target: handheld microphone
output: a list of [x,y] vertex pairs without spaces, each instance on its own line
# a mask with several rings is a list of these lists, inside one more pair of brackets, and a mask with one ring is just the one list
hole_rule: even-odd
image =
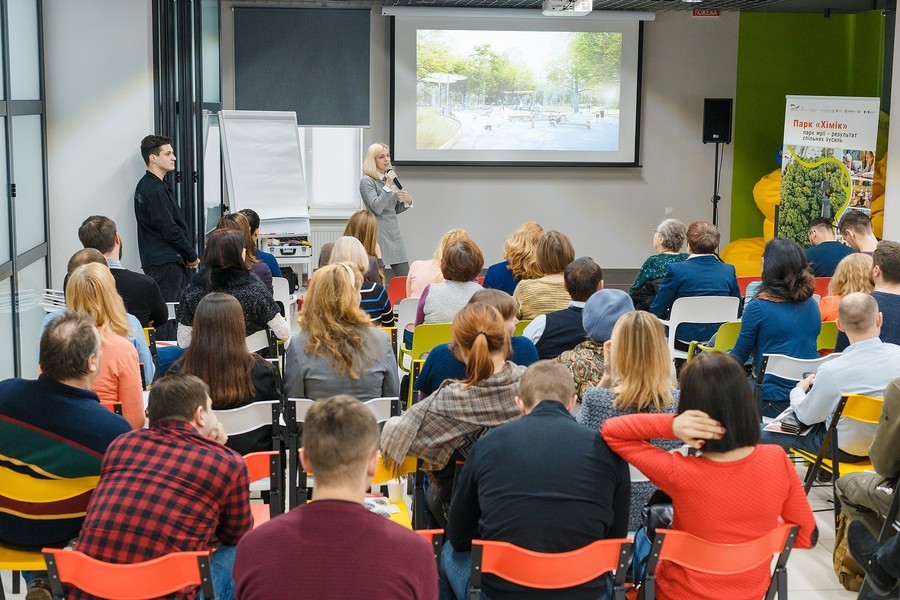
[[[404,188],[403,187],[399,180],[395,176],[395,178],[393,182],[397,186],[398,190],[402,190]],[[390,173],[394,171],[393,168],[389,167],[389,168],[385,170],[385,174]]]

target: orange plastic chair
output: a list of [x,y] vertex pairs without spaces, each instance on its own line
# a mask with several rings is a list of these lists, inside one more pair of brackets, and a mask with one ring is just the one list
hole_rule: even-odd
[[440,562],[442,547],[444,540],[444,529],[421,529],[414,531],[426,539],[431,544],[435,559],[438,566],[438,570],[440,570]]
[[576,550],[558,553],[544,553],[528,550],[506,542],[473,540],[472,545],[469,591],[469,600],[480,598],[482,574],[492,574],[507,581],[524,587],[536,589],[563,589],[581,585],[595,579],[608,572],[615,572],[614,600],[625,600],[625,580],[632,545],[629,539],[609,539],[597,541]]
[[247,454],[244,458],[248,466],[249,476],[251,482],[257,481],[261,479],[269,478],[272,483],[271,487],[269,504],[251,503],[251,510],[254,520],[254,528],[266,522],[282,513],[283,493],[281,489],[279,472],[281,460],[278,451],[264,451]]
[[761,277],[755,276],[745,276],[741,277],[737,277],[737,281],[741,296],[746,296],[747,288],[750,283],[761,280]]
[[645,600],[655,600],[655,572],[659,561],[667,560],[689,569],[709,574],[725,576],[739,574],[771,562],[773,555],[779,555],[765,599],[772,600],[777,592],[779,600],[787,597],[787,576],[786,565],[799,531],[799,525],[785,524],[776,527],[757,539],[737,544],[720,544],[707,541],[683,531],[657,529],[646,570],[643,586]]
[[814,283],[814,293],[820,296],[820,297],[824,297],[828,295],[828,287],[831,281],[831,277],[816,277]]
[[103,562],[76,551],[51,548],[44,548],[43,552],[46,562],[54,598],[65,598],[64,584],[68,584],[94,596],[111,600],[147,600],[170,594],[191,586],[200,586],[205,598],[211,599],[215,598],[210,571],[209,552],[177,552],[144,562],[132,564],[115,564]]
[[407,276],[394,276],[390,281],[388,285],[388,296],[392,306],[396,306],[399,302],[407,297],[406,284],[407,280]]

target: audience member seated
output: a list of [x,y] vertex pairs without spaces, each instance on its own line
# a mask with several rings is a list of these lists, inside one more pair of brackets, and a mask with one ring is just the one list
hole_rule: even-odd
[[394,325],[394,316],[393,309],[386,289],[380,282],[365,280],[365,272],[369,262],[365,249],[358,239],[350,236],[343,236],[334,242],[331,255],[330,262],[335,263],[343,262],[352,266],[357,270],[363,278],[362,285],[359,291],[360,297],[359,306],[369,317],[373,324],[389,327]]
[[[816,301],[813,297],[814,281],[802,248],[792,240],[777,237],[766,244],[762,260],[762,285],[753,302],[748,304],[743,315],[739,337],[730,353],[741,365],[752,355],[756,370],[761,364],[763,354],[779,354],[802,359],[818,358],[817,339],[821,326],[821,320]],[[767,374],[762,382],[763,416],[774,417],[787,408],[792,382]]]
[[[794,466],[780,449],[769,445],[757,445],[759,434],[759,416],[743,370],[734,360],[720,353],[704,353],[687,363],[681,371],[678,415],[642,414],[617,417],[605,422],[601,432],[611,449],[637,468],[673,500],[674,517],[671,527],[718,544],[741,543],[756,539],[779,525],[779,520],[801,526],[794,548],[810,548],[816,541],[815,520]],[[695,571],[670,562],[662,562],[657,569],[656,592],[661,598],[715,600],[737,597],[762,598],[770,582],[770,565],[767,561],[746,573],[724,576]],[[703,453],[695,456],[670,453],[646,442],[658,438],[677,438]]]
[[210,292],[222,292],[234,296],[242,306],[247,335],[270,328],[277,338],[284,340],[290,336],[290,326],[281,314],[272,296],[259,279],[252,274],[247,267],[244,258],[246,251],[244,236],[241,232],[217,229],[209,234],[201,261],[202,268],[187,285],[178,308],[178,345],[185,349],[190,345],[193,316],[199,301]]
[[[0,467],[6,469],[13,465],[19,475],[29,480],[66,479],[99,476],[100,461],[108,446],[116,437],[131,430],[128,422],[101,406],[97,394],[90,389],[101,368],[101,340],[92,318],[83,314],[68,312],[49,322],[40,339],[40,375],[37,380],[13,378],[0,382],[0,454],[7,463]],[[63,547],[79,534],[83,518],[76,516],[34,514],[30,504],[18,502],[16,511],[0,510],[0,542],[2,546],[37,551],[44,546]],[[27,572],[25,576],[29,583],[28,598],[34,600],[51,600],[47,573]],[[75,515],[86,510],[89,498],[83,497],[66,509],[68,513]],[[0,496],[4,497],[12,490],[2,490]]]
[[[419,398],[423,398],[433,393],[445,380],[464,380],[466,376],[466,365],[463,356],[459,353],[459,349],[448,343],[437,346],[428,354],[421,371],[415,381],[415,388],[419,393]],[[516,364],[527,367],[538,360],[538,354],[533,344],[525,336],[513,336],[518,319],[516,318],[517,306],[511,295],[496,289],[486,289],[475,292],[468,304],[480,303],[492,306],[498,310],[506,324],[507,331],[511,337],[510,352],[508,359]]]
[[871,293],[874,289],[874,282],[872,274],[873,268],[872,256],[861,253],[852,253],[838,263],[828,287],[828,295],[819,300],[819,308],[822,321],[836,321],[838,314],[838,307],[842,297],[853,292]]
[[447,243],[441,262],[441,269],[444,281],[426,286],[419,299],[414,325],[425,323],[450,323],[460,309],[467,304],[472,295],[483,288],[475,281],[483,266],[483,254],[476,244],[468,238],[460,238]]
[[891,592],[897,592],[900,576],[900,535],[895,535],[883,543],[879,543],[876,537],[861,522],[851,522],[848,529],[848,543],[851,554],[866,573],[867,580],[875,591],[883,597],[890,597]]
[[406,298],[418,298],[428,285],[445,281],[441,269],[441,258],[448,242],[458,239],[470,239],[465,229],[451,229],[442,236],[431,259],[415,261],[411,264],[406,281]]
[[452,492],[452,485],[456,460],[465,460],[472,443],[490,429],[517,418],[519,414],[514,400],[524,368],[507,360],[510,342],[507,326],[499,312],[491,306],[475,303],[464,307],[454,318],[452,342],[466,362],[466,379],[462,381],[446,381],[432,395],[416,404],[401,417],[393,417],[384,426],[381,441],[381,448],[387,465],[399,465],[408,454],[423,459],[423,468],[431,474],[427,502],[429,511],[440,526],[444,526]]
[[[607,420],[618,416],[639,413],[676,413],[679,392],[672,377],[670,358],[663,327],[656,317],[644,311],[634,311],[623,315],[615,324],[611,339],[604,344],[606,357],[603,375],[596,387],[588,388],[582,396],[582,407],[577,417],[578,422],[599,432]],[[641,511],[657,487],[648,481],[632,481],[628,531],[636,531],[642,524]],[[666,438],[651,440],[654,446],[669,451],[682,446],[679,441]]]
[[345,393],[364,400],[380,397],[398,397],[399,387],[396,358],[387,333],[373,326],[368,316],[360,309],[358,290],[363,277],[360,271],[346,263],[337,263],[325,266],[314,273],[299,316],[300,332],[292,338],[285,355],[285,391],[287,397],[319,399]]
[[[352,215],[345,226],[343,236],[355,237],[363,246],[367,259],[364,271],[365,281],[384,284],[384,265],[381,259],[380,249],[377,242],[377,223],[375,214],[365,209],[361,209]],[[332,262],[341,262],[332,257],[334,243],[330,242],[323,245],[320,250],[318,269]]]
[[[876,301],[883,318],[880,337],[882,341],[900,345],[900,244],[892,241],[878,242],[876,249],[872,255],[873,263],[872,276],[874,283],[874,290],[871,294]],[[848,346],[849,342],[845,333],[839,331],[835,351],[840,352]]]
[[[685,261],[670,264],[655,298],[648,311],[663,319],[668,318],[675,300],[685,297],[729,296],[741,298],[733,266],[720,261],[715,253],[720,241],[720,233],[714,225],[705,221],[696,221],[687,226],[686,241],[689,257]],[[676,339],[688,342],[695,340],[703,341],[708,340],[717,332],[718,324],[682,324],[675,333]]]
[[245,215],[239,212],[224,215],[217,225],[217,229],[231,230],[241,232],[245,238],[245,252],[244,256],[248,269],[261,280],[271,295],[273,293],[272,272],[266,263],[256,257],[256,247],[250,232],[249,222]]
[[[84,313],[93,318],[101,336],[103,360],[100,364],[98,376],[93,380],[92,389],[104,401],[121,403],[123,414],[133,428],[142,428],[145,422],[141,375],[138,353],[130,337],[131,329],[123,302],[115,287],[115,281],[107,266],[97,263],[88,263],[77,267],[72,271],[67,284],[66,304],[69,311]],[[52,321],[62,315],[63,311],[47,314],[42,324],[42,330]],[[146,344],[141,331],[141,340]]]
[[282,272],[275,256],[268,252],[259,249],[258,242],[260,223],[260,217],[253,209],[246,208],[236,211],[242,214],[247,218],[250,230],[255,257],[266,264],[269,268],[273,277],[282,277]]
[[[763,431],[760,442],[777,444],[787,449],[794,447],[818,454],[825,439],[828,424],[843,394],[856,393],[882,398],[886,388],[893,379],[900,377],[900,346],[883,342],[878,338],[882,320],[877,303],[870,295],[858,292],[849,294],[842,299],[839,308],[838,327],[847,334],[850,344],[840,356],[820,366],[817,372],[800,381],[790,392],[790,405],[800,422],[813,427],[807,435],[795,436]],[[842,417],[838,422],[839,458],[841,462],[860,462],[868,457],[868,448],[874,439],[875,426]]]
[[[236,544],[252,526],[249,498],[249,477],[246,464],[240,455],[222,445],[227,438],[212,409],[208,387],[199,378],[189,375],[169,375],[156,382],[150,392],[148,410],[150,428],[124,434],[114,441],[103,458],[98,486],[94,492],[75,549],[101,561],[119,564],[143,562],[177,551],[212,551],[210,566],[216,598],[227,600],[234,599],[232,571]],[[90,597],[78,590],[70,590],[67,597],[77,600]]]
[[519,319],[533,319],[539,315],[568,308],[571,298],[564,286],[564,271],[567,265],[575,259],[574,249],[568,237],[558,231],[547,231],[541,237],[536,247],[536,265],[542,276],[536,279],[523,279],[515,288],[514,297],[519,305]]
[[685,261],[689,254],[680,252],[685,242],[687,226],[677,219],[666,219],[655,229],[653,237],[653,246],[657,253],[646,259],[628,292],[632,299],[636,310],[648,310],[654,299],[670,264]]
[[604,346],[610,339],[614,326],[621,316],[634,310],[630,296],[621,290],[605,289],[597,292],[591,296],[584,308],[582,323],[588,339],[569,351],[563,352],[556,360],[569,370],[575,384],[577,396],[581,399],[587,389],[599,385],[604,373]]
[[[129,331],[126,337],[131,341],[137,351],[139,363],[142,367],[144,379],[146,383],[152,382],[156,373],[156,369],[142,325],[134,315],[126,313]],[[64,291],[68,282],[70,275],[77,267],[88,264],[95,263],[106,266],[106,258],[100,252],[92,248],[85,248],[76,252],[70,259],[67,265],[67,273],[64,279]],[[41,324],[39,335],[49,321],[64,313],[66,309],[59,309],[46,315]]]
[[127,312],[135,316],[143,327],[162,327],[168,322],[168,309],[155,280],[150,276],[125,269],[121,262],[122,252],[122,243],[115,223],[106,216],[91,216],[84,221],[78,231],[78,237],[84,248],[93,248],[102,253],[116,282],[116,288],[123,300]]
[[808,229],[808,238],[811,245],[805,252],[807,260],[812,268],[815,277],[832,277],[835,273],[836,268],[843,258],[854,253],[853,248],[836,241],[833,224],[830,218],[822,217],[816,217],[809,222]]
[[372,413],[356,399],[346,396],[337,396],[315,404],[306,415],[300,459],[305,470],[316,474],[312,501],[248,533],[238,544],[234,571],[237,596],[243,600],[267,600],[293,597],[434,600],[438,599],[436,566],[431,546],[419,535],[365,508],[363,502],[378,463],[378,429]]
[[[238,408],[260,401],[280,400],[281,395],[276,382],[276,375],[270,363],[257,354],[248,352],[245,340],[246,336],[242,310],[238,301],[233,297],[223,293],[214,292],[201,299],[194,316],[192,343],[181,357],[169,370],[170,374],[181,373],[197,376],[209,386],[213,410]],[[272,449],[272,430],[270,425],[250,432],[230,436],[226,446],[242,454]]]
[[[571,551],[601,539],[626,537],[627,533],[627,515],[629,499],[629,477],[627,465],[607,447],[597,431],[580,427],[570,414],[576,400],[573,385],[565,368],[548,361],[541,361],[531,366],[522,377],[520,389],[514,401],[524,418],[501,426],[486,434],[473,445],[460,474],[451,506],[446,532],[447,539],[441,555],[441,597],[466,600],[472,539],[508,542],[530,550],[552,553]],[[494,600],[547,596],[486,574],[483,582],[484,594]],[[607,596],[611,583],[608,574],[573,588],[558,591],[553,597],[594,599]]]
[[878,245],[878,241],[874,234],[871,220],[868,214],[862,211],[854,210],[846,210],[841,218],[838,227],[839,232],[844,239],[854,251],[861,252],[872,255]]
[[522,333],[533,342],[541,359],[554,359],[562,353],[573,349],[586,340],[586,333],[582,321],[582,314],[586,302],[596,291],[603,289],[602,268],[589,257],[581,257],[571,262],[565,267],[563,285],[571,299],[568,306],[564,309],[536,316]]
[[518,283],[523,279],[535,279],[541,276],[536,264],[536,246],[544,232],[543,228],[536,222],[527,222],[522,225],[505,240],[503,248],[504,261],[489,266],[486,272],[484,283],[484,288],[498,289],[504,291],[512,296]]
[[894,379],[885,389],[883,406],[873,440],[868,450],[874,471],[856,472],[843,475],[835,481],[835,493],[841,504],[841,511],[852,519],[861,521],[873,534],[878,535],[891,505],[893,492],[900,476],[900,452],[896,452],[900,444],[900,379]]

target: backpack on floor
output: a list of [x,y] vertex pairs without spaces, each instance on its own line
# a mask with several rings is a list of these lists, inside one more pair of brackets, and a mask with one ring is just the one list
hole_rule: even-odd
[[839,515],[836,527],[833,555],[833,565],[839,581],[844,588],[851,591],[860,591],[864,577],[864,572],[849,552],[847,540],[847,529],[851,519],[842,511]]

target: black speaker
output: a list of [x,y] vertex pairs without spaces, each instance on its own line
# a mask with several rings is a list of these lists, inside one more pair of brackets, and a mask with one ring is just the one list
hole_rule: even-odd
[[704,101],[703,124],[703,135],[702,139],[703,143],[719,143],[730,144],[731,140],[731,131],[733,99],[729,98],[706,98]]

